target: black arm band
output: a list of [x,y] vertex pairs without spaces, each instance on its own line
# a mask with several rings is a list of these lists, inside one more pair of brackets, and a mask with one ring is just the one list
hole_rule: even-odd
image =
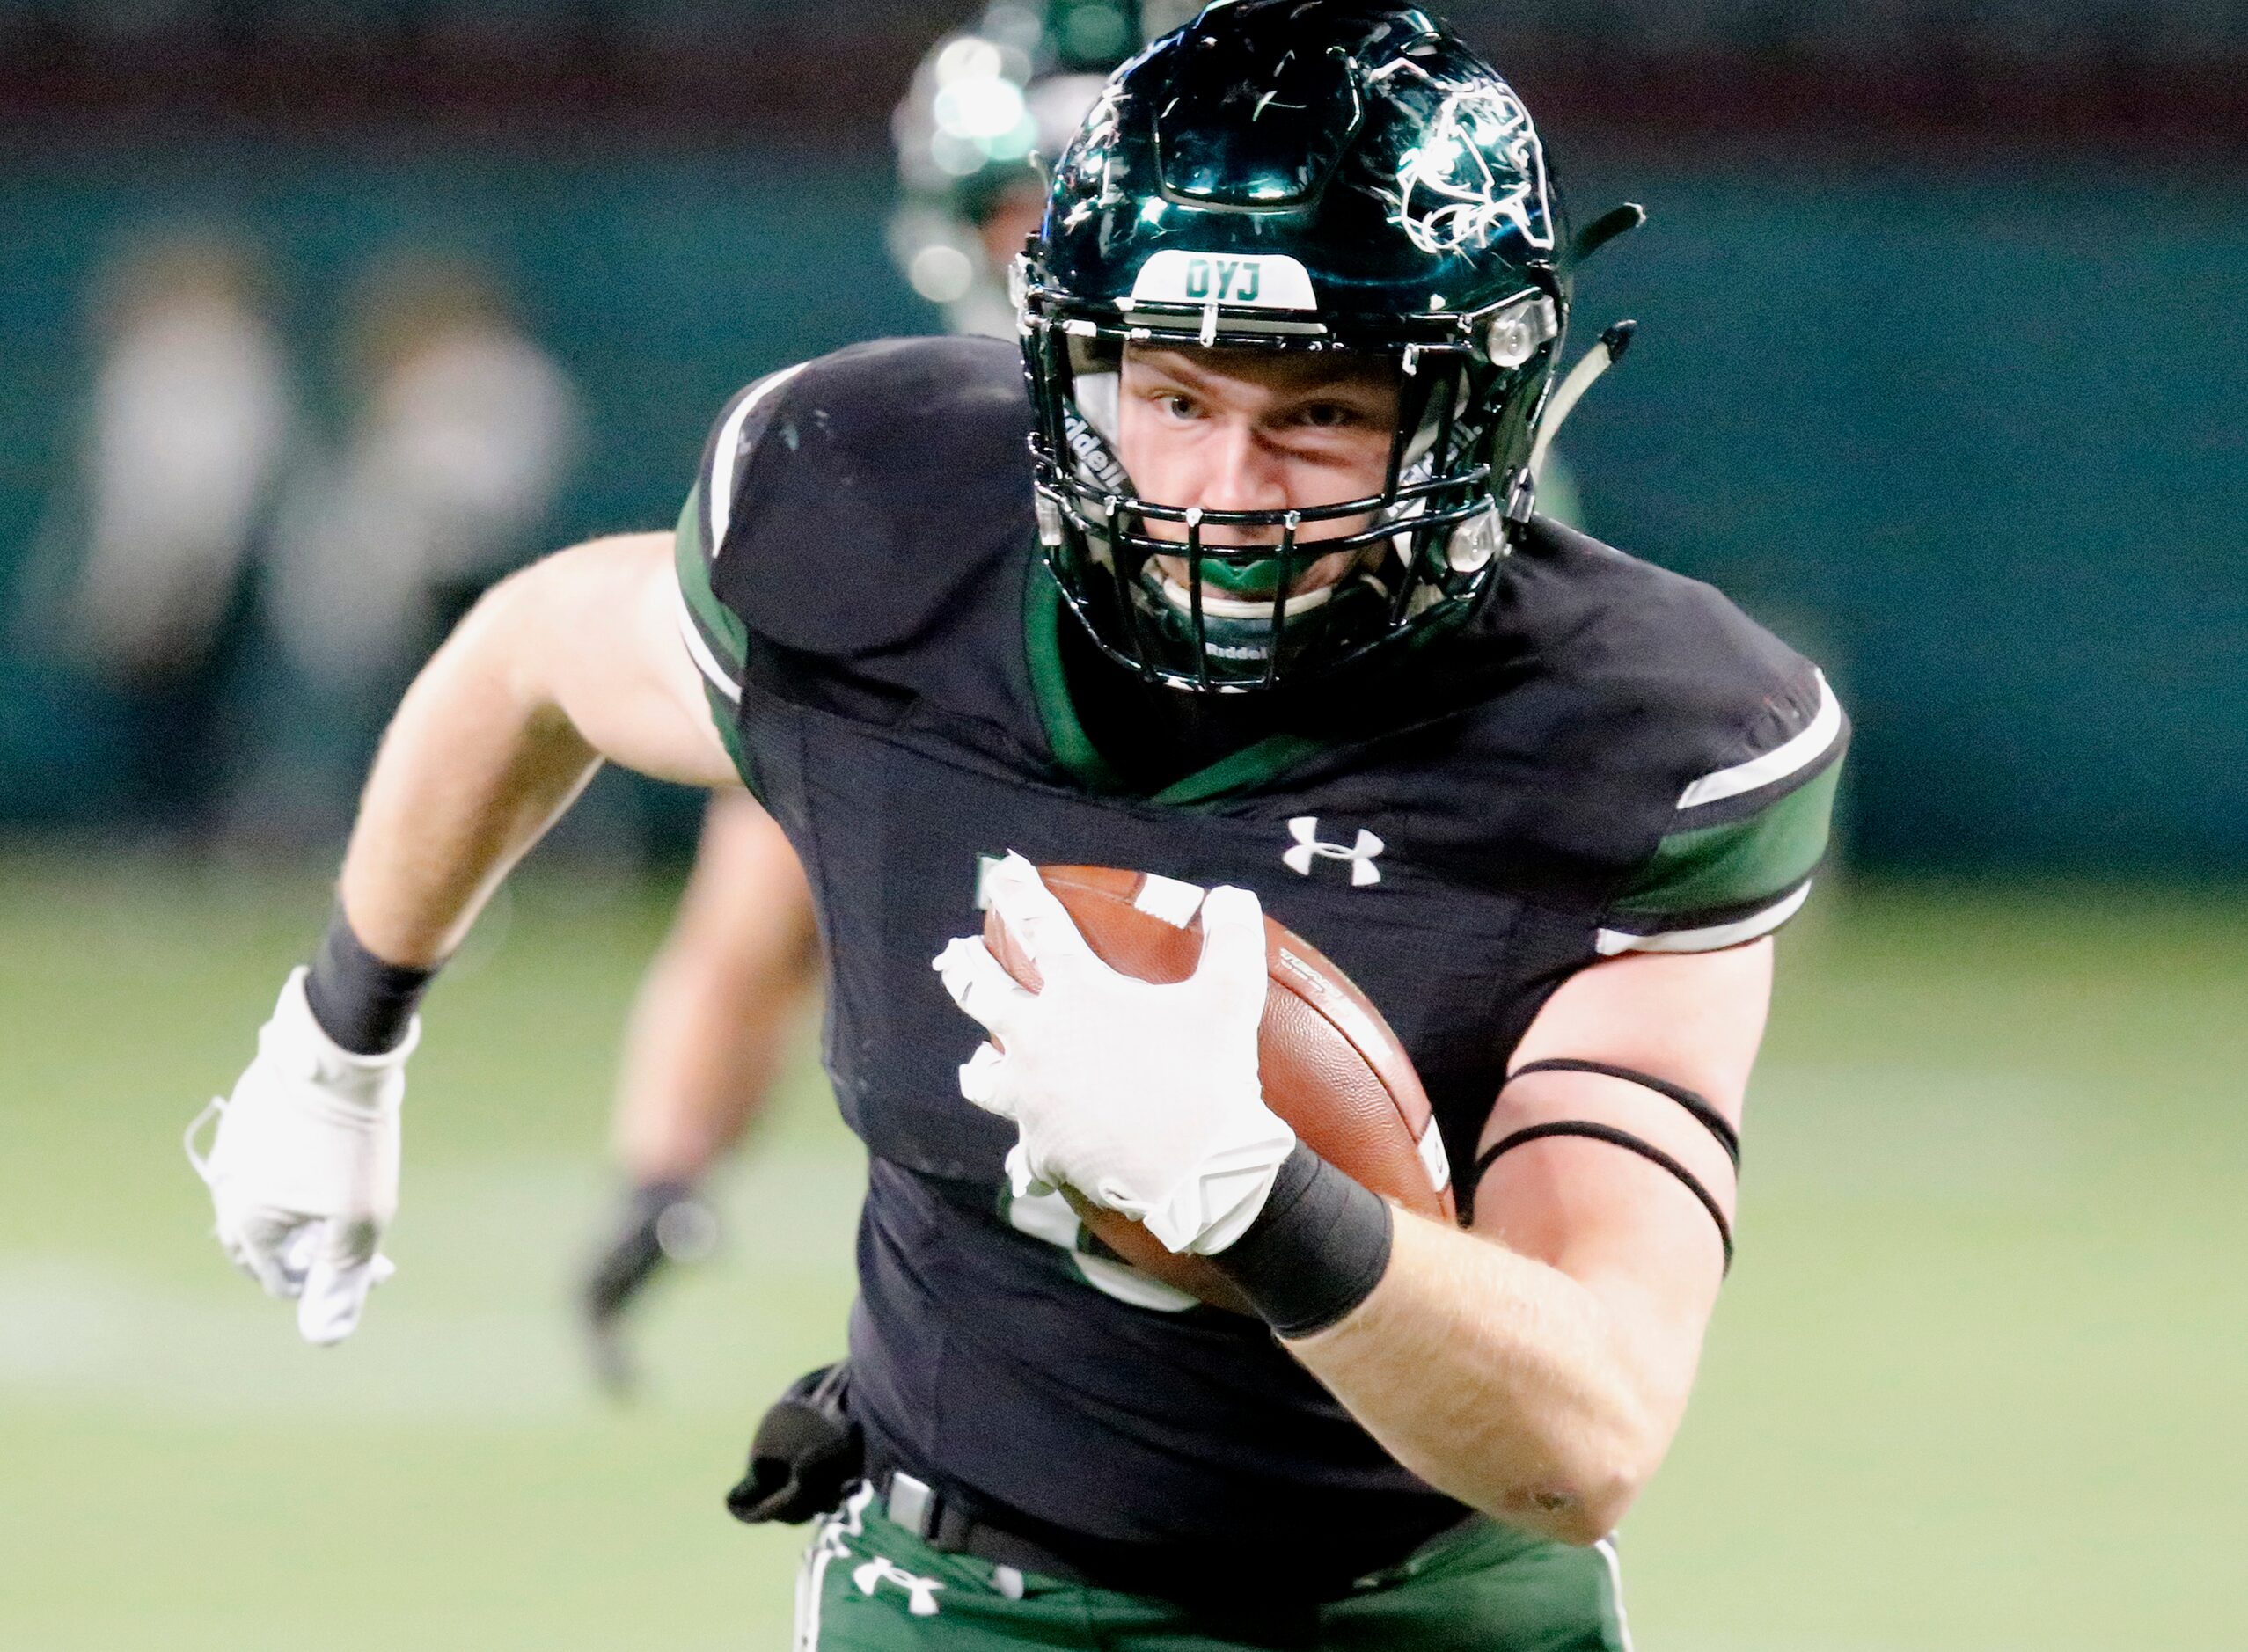
[[396,1048],[406,1037],[419,1003],[437,971],[390,963],[370,952],[352,931],[339,902],[309,970],[304,987],[307,1004],[320,1028],[342,1049],[358,1055],[379,1055]]
[[1282,1337],[1302,1337],[1338,1322],[1370,1294],[1389,1265],[1395,1216],[1385,1201],[1300,1143],[1282,1166],[1263,1210],[1237,1241],[1208,1259],[1248,1300],[1257,1313]]
[[1737,1171],[1741,1164],[1739,1136],[1732,1124],[1700,1094],[1687,1087],[1640,1071],[1593,1061],[1572,1058],[1557,1058],[1532,1062],[1512,1071],[1506,1081],[1540,1071],[1579,1071],[1619,1079],[1663,1095],[1675,1102],[1709,1130],[1724,1150]]
[[1733,1241],[1729,1224],[1717,1201],[1690,1170],[1662,1150],[1623,1130],[1589,1121],[1563,1121],[1529,1126],[1507,1136],[1482,1153],[1475,1162],[1471,1187],[1479,1182],[1491,1163],[1514,1148],[1536,1140],[1559,1137],[1584,1137],[1622,1147],[1659,1166],[1678,1180],[1702,1206],[1717,1226],[1723,1247],[1725,1272],[1729,1272],[1733,1258]]

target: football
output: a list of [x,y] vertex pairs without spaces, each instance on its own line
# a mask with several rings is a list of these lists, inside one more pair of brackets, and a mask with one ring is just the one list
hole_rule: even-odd
[[[1306,942],[1268,917],[1265,922],[1268,992],[1259,1033],[1259,1069],[1264,1100],[1314,1151],[1365,1186],[1420,1214],[1449,1222],[1456,1219],[1446,1156],[1426,1097],[1404,1049],[1375,1007],[1336,967]],[[1169,984],[1190,976],[1201,954],[1200,887],[1157,875],[1110,868],[1061,866],[1038,869],[1098,957],[1111,968],[1146,981]],[[1087,1203],[1072,1189],[1063,1190],[1094,1237],[1131,1267],[1215,1305],[1246,1312],[1248,1306],[1220,1272],[1204,1258],[1172,1253],[1135,1220]],[[994,913],[986,913],[984,940],[1012,977],[1036,990],[1039,978]]]

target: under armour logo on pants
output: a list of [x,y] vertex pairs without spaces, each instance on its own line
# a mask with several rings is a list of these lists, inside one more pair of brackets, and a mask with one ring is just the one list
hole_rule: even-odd
[[941,1582],[910,1574],[885,1557],[877,1556],[853,1568],[853,1582],[862,1594],[872,1597],[881,1583],[887,1581],[898,1584],[907,1591],[909,1614],[919,1617],[935,1616],[939,1610],[935,1593],[945,1586]]
[[1358,829],[1354,844],[1346,845],[1321,841],[1317,837],[1318,819],[1314,815],[1290,818],[1286,826],[1295,844],[1283,852],[1284,865],[1302,875],[1310,876],[1314,858],[1348,860],[1351,865],[1351,881],[1355,887],[1369,886],[1380,881],[1380,869],[1373,863],[1386,847],[1382,840],[1368,830]]

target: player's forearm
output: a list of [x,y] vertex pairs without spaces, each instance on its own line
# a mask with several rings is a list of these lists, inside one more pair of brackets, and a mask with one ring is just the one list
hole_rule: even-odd
[[677,937],[656,959],[643,983],[627,1028],[615,1128],[616,1151],[634,1183],[699,1181],[746,1130],[771,1089],[802,993],[798,977],[776,972],[770,979],[736,977],[712,966],[701,952],[678,945]]
[[537,647],[535,610],[520,575],[487,596],[419,675],[384,735],[348,849],[340,892],[349,923],[370,952],[396,963],[434,968],[455,949],[488,895],[588,781],[600,760],[528,663]]
[[1568,1542],[1588,1543],[1609,1532],[1667,1449],[1678,1409],[1635,1378],[1636,1363],[1613,1318],[1593,1291],[1562,1272],[1474,1235],[1399,1214],[1388,1267],[1373,1292],[1343,1320],[1287,1346],[1398,1460],[1439,1488],[1507,1523]]
[[740,1137],[762,1108],[816,980],[816,941],[809,888],[789,843],[778,826],[747,796],[714,798],[673,926],[643,979],[628,1026],[614,1137],[618,1154],[634,1183],[697,1181]]

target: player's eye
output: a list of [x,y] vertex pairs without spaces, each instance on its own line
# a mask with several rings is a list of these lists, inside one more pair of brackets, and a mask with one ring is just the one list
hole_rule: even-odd
[[1182,393],[1170,391],[1160,394],[1156,398],[1159,408],[1168,416],[1182,420],[1194,418],[1197,408],[1192,398]]
[[1341,402],[1323,401],[1307,404],[1297,411],[1297,422],[1314,429],[1334,429],[1348,428],[1363,421],[1357,409]]

